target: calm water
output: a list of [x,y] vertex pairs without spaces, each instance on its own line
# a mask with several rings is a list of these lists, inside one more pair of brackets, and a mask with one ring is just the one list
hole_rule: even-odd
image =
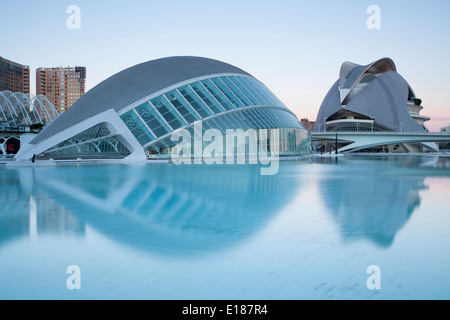
[[[283,164],[276,176],[261,176],[257,166],[226,166],[124,165],[72,165],[52,167],[20,168],[0,167],[0,299],[292,299],[450,299],[450,158],[425,158],[403,157],[375,159],[339,158],[337,162],[327,159]],[[66,283],[68,278],[67,267],[73,265],[80,266],[81,290],[68,290]],[[369,290],[367,268],[372,265],[379,266],[375,282],[381,285],[380,289]]]

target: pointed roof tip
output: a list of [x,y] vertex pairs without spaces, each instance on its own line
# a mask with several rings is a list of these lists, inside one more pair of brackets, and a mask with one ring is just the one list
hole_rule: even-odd
[[[396,65],[392,59],[388,57],[384,57],[368,65],[366,65],[370,68],[377,66],[383,66],[390,71],[397,71]],[[377,73],[382,73],[387,71],[381,70],[382,71]],[[377,72],[379,69],[378,67],[378,69]]]
[[359,80],[367,72],[375,74],[384,73],[390,71],[397,71],[396,65],[392,59],[388,57],[384,57],[373,62],[367,65],[360,65],[353,62],[345,61],[341,66],[339,80],[341,90],[342,89],[351,89]]
[[[374,61],[366,65],[361,65],[350,61],[346,61],[342,63],[340,71],[340,75],[343,76],[347,76],[354,68],[359,67],[364,68],[365,71],[371,71],[370,68],[377,67],[377,68],[378,69],[373,71],[378,71],[383,66],[390,70],[395,71],[397,71],[396,65],[392,59],[388,57],[384,57]],[[382,73],[383,71],[379,72],[377,73]]]

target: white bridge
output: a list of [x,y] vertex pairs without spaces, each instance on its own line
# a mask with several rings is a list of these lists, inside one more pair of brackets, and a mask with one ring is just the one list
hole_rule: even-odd
[[338,152],[353,151],[383,145],[407,143],[438,142],[450,142],[450,133],[417,133],[395,132],[313,132],[311,135],[311,141],[337,141],[339,143],[351,143],[337,150]]

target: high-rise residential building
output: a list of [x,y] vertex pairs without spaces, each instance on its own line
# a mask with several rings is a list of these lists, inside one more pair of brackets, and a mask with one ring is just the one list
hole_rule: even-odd
[[64,67],[42,68],[43,67],[36,69],[36,94],[38,95],[42,94],[53,104],[59,113],[62,113],[72,106],[80,97],[84,95],[85,91],[86,67]]
[[21,92],[25,94],[30,94],[30,70],[29,66],[23,65],[6,59],[0,56],[0,91]]

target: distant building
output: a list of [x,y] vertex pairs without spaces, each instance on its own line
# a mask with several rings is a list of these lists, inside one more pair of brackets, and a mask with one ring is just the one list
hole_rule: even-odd
[[[442,150],[449,150],[450,148],[450,143],[440,143],[439,145],[439,149]],[[444,127],[440,129],[440,132],[443,133],[450,133],[450,125],[445,127]]]
[[[425,134],[429,132],[424,123],[431,118],[420,114],[422,100],[418,98],[406,80],[399,74],[393,61],[387,57],[365,65],[360,65],[350,62],[344,62],[341,67],[339,77],[327,94],[323,101],[317,116],[314,132],[367,132],[392,132]],[[347,142],[348,148],[342,143],[340,147],[351,152],[398,152],[411,153],[437,150],[436,143],[423,142],[399,143],[393,140],[392,143],[377,145],[373,143],[353,143]]]
[[56,67],[54,68],[38,68],[36,71],[36,94],[38,95],[42,94],[53,104],[59,113],[62,113],[72,106],[80,97],[84,95],[85,91],[86,67]]
[[6,59],[0,56],[0,91],[21,92],[25,94],[30,94],[30,70],[29,66],[23,65]]
[[309,121],[309,119],[307,118],[302,118],[301,120],[301,124],[307,129],[311,132],[315,131],[314,130],[315,125],[315,121]]

